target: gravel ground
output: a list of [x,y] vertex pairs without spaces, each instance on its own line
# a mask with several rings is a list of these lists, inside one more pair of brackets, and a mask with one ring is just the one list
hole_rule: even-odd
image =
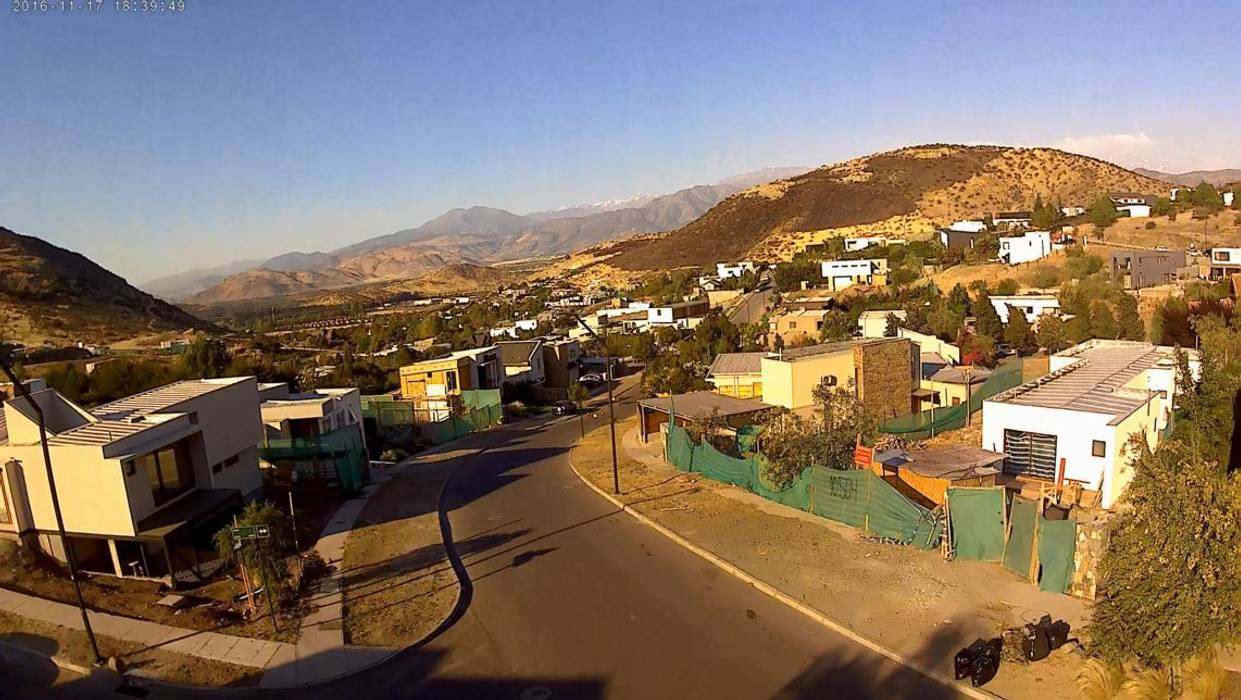
[[[938,552],[923,552],[907,547],[869,542],[852,528],[767,501],[742,490],[682,473],[658,459],[658,445],[637,447],[633,418],[617,426],[629,449],[622,450],[621,477],[623,500],[667,527],[783,591],[806,602],[867,637],[951,673],[951,658],[962,645],[1044,613],[1069,620],[1077,630],[1087,614],[1083,603],[1067,596],[1043,593],[997,564],[944,561]],[[1067,648],[1044,661],[1028,666],[1007,663],[986,689],[1007,697],[1076,697],[1074,678],[1079,661]],[[610,489],[610,456],[606,430],[595,430],[572,452],[574,466],[593,482]]]

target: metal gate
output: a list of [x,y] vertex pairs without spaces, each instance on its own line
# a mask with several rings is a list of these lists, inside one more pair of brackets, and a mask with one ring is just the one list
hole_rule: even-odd
[[1004,463],[1004,473],[1030,476],[1054,481],[1056,473],[1057,436],[1024,431],[1005,429],[1004,434],[1004,451],[1008,456]]

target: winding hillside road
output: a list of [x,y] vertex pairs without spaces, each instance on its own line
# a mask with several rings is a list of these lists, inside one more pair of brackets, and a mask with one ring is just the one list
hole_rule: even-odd
[[[448,628],[424,647],[407,651],[374,669],[326,685],[297,691],[260,693],[265,696],[343,698],[511,698],[515,700],[697,698],[950,698],[956,693],[836,634],[735,579],[622,513],[579,481],[569,467],[568,452],[580,432],[576,419],[533,419],[469,439],[487,447],[482,453],[464,457],[444,495],[454,546],[471,580],[462,605]],[[621,416],[633,411],[630,398],[616,409]],[[606,405],[590,423],[606,421]],[[150,697],[174,697],[165,691]]]

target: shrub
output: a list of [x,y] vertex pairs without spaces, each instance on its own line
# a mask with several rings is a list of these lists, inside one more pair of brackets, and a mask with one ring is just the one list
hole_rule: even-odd
[[1156,222],[1152,221],[1149,221],[1145,224],[1144,228],[1148,230],[1152,230],[1156,228]]

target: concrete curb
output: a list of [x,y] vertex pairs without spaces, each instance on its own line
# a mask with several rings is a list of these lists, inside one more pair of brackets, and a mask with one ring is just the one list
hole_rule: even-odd
[[909,657],[862,636],[843,624],[826,615],[817,609],[794,598],[709,551],[695,544],[637,510],[630,507],[589,480],[576,468],[570,451],[568,461],[571,470],[585,485],[639,522],[649,527],[680,546],[761,592],[863,647],[941,684],[955,692],[980,700],[993,700],[1003,697],[990,692],[960,683],[933,669],[928,668]]
[[56,655],[47,655],[36,650],[22,645],[6,641],[0,641],[0,648],[8,649],[20,653],[47,659],[61,669],[76,673],[83,675],[91,675],[97,672],[103,671],[103,669],[76,664]]

